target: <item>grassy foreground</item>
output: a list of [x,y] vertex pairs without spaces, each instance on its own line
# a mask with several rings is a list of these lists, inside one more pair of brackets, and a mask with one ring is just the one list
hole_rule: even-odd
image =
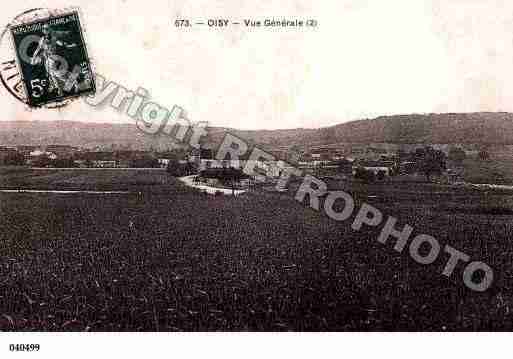
[[[133,194],[109,195],[0,194],[0,330],[142,331],[255,330],[509,330],[513,329],[512,215],[504,209],[513,208],[510,195],[489,196],[461,191],[453,195],[427,187],[422,191],[396,188],[393,196],[375,187],[354,186],[354,194],[359,203],[365,201],[398,218],[400,223],[413,225],[417,233],[429,234],[494,267],[496,277],[493,288],[484,293],[471,292],[463,285],[460,269],[449,280],[440,274],[447,258],[442,256],[434,265],[422,266],[412,261],[407,253],[400,254],[376,241],[380,228],[355,232],[350,229],[351,220],[338,223],[302,205],[286,194],[256,192],[236,198],[206,196],[187,189],[163,172],[119,173],[43,173],[33,176],[20,172],[2,175],[3,184],[54,187],[73,182],[78,187],[134,190]],[[495,213],[487,210],[499,207],[505,211]]]

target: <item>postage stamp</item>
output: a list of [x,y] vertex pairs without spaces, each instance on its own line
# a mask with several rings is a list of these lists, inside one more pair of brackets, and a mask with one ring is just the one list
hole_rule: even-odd
[[61,102],[78,97],[90,94],[95,92],[95,85],[94,78],[78,10],[30,22],[13,25],[9,28],[16,57],[17,66],[20,73],[27,100],[27,104],[32,107],[38,107]]

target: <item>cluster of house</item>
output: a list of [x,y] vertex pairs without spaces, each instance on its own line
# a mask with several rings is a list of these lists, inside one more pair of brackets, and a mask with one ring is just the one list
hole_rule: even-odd
[[4,146],[0,146],[0,165],[9,164],[12,162],[15,162],[11,164],[15,164],[16,161],[18,161],[20,156],[16,148],[6,147]]
[[[315,149],[309,152],[294,154],[286,153],[282,151],[268,150],[267,152],[275,157],[275,161],[255,160],[250,159],[248,155],[239,157],[237,160],[231,159],[219,160],[215,158],[214,150],[209,149],[202,149],[193,160],[199,164],[198,169],[198,173],[208,173],[214,170],[225,169],[242,169],[248,167],[257,169],[268,178],[277,178],[281,176],[284,171],[290,172],[296,167],[304,172],[319,175],[334,175],[342,172],[348,174],[354,174],[356,167],[362,167],[377,174],[382,173],[386,176],[391,175],[396,163],[393,156],[389,156],[384,152],[375,160],[360,158],[359,159],[349,158],[339,151],[323,150]],[[286,160],[291,157],[297,159],[294,161]]]
[[68,167],[91,168],[124,168],[137,167],[160,168],[166,168],[174,154],[151,151],[123,150],[115,151],[94,151],[67,145],[50,145],[46,146],[0,146],[0,165],[25,165],[37,167]]
[[[402,144],[380,143],[363,144],[347,143],[340,143],[331,145],[315,146],[304,150],[295,156],[298,158],[297,164],[302,169],[316,173],[323,172],[327,174],[337,171],[355,174],[356,168],[362,168],[377,175],[389,176],[394,173],[411,173],[416,171],[416,164],[411,154],[426,147],[426,144]],[[484,152],[496,158],[513,158],[513,146],[489,146],[485,147],[475,144],[428,144],[432,149],[441,152],[449,159],[456,153],[460,153],[465,158],[477,158]]]
[[[425,144],[391,144],[387,143],[357,144],[342,143],[338,144],[305,148],[277,148],[265,150],[275,157],[276,161],[266,161],[260,160],[251,162],[249,155],[236,160],[215,160],[215,150],[206,148],[180,153],[149,151],[128,150],[124,149],[107,151],[103,150],[91,150],[65,145],[31,146],[0,146],[0,165],[27,165],[37,167],[72,167],[95,168],[168,168],[172,166],[184,166],[190,169],[192,163],[198,173],[213,169],[244,168],[248,165],[271,177],[279,177],[284,170],[294,167],[318,175],[328,175],[339,173],[354,174],[357,168],[363,168],[376,174],[388,176],[394,173],[409,173],[415,171],[415,163],[407,156],[426,146]],[[461,145],[431,144],[432,149],[443,152],[449,157],[456,147],[467,158],[479,156],[483,149],[476,145]],[[497,158],[513,158],[513,146],[490,146],[486,149]]]
[[374,172],[376,175],[381,174],[385,176],[390,176],[397,166],[398,162],[397,154],[392,147],[383,145],[337,144],[333,145],[314,147],[307,150],[300,154],[298,164],[301,169],[321,175],[328,175],[336,173],[355,174],[357,168],[363,168],[368,171]]
[[284,161],[280,160],[275,161],[253,160],[249,159],[249,154],[242,156],[237,160],[231,159],[219,160],[215,158],[214,150],[210,149],[202,149],[194,154],[189,160],[199,163],[198,172],[207,171],[214,169],[242,169],[247,167],[245,166],[251,166],[252,168],[256,168],[268,177],[279,177],[282,171],[288,167],[293,167]]
[[307,151],[303,151],[303,158],[308,158],[312,160],[319,159],[336,159],[342,157],[348,157],[374,160],[378,159],[382,156],[390,156],[402,152],[407,153],[414,152],[418,149],[428,146],[436,150],[442,151],[448,156],[452,150],[456,148],[462,150],[468,158],[475,157],[485,148],[492,153],[508,153],[510,157],[513,156],[513,146],[501,145],[493,146],[495,145],[486,146],[475,144],[427,144],[423,143],[411,144],[375,143],[366,144],[346,143],[339,143],[331,145],[312,147]]

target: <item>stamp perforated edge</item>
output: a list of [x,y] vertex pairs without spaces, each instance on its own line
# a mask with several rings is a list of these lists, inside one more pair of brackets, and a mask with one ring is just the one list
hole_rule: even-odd
[[[94,58],[91,54],[91,49],[88,42],[87,33],[87,25],[85,25],[83,13],[80,7],[74,6],[58,9],[33,9],[36,11],[46,12],[46,14],[40,15],[35,15],[34,19],[26,20],[14,18],[8,25],[6,29],[10,36],[10,45],[11,49],[14,53],[16,62],[17,69],[21,77],[26,100],[25,104],[30,110],[34,109],[43,108],[51,109],[63,107],[82,97],[88,96],[96,92],[95,71],[96,68]],[[30,103],[29,97],[27,94],[26,82],[20,66],[20,61],[14,40],[12,30],[17,27],[48,21],[57,17],[67,16],[68,15],[76,15],[79,26],[80,34],[89,70],[91,73],[91,89],[83,92],[78,95],[70,95],[35,105]],[[27,15],[31,14],[28,11]],[[20,14],[18,17],[24,15]]]

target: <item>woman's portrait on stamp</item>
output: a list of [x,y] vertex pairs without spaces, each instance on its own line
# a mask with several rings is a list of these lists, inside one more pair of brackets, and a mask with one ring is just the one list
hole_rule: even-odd
[[67,99],[94,92],[94,85],[93,76],[77,12],[37,21],[32,23],[13,26],[11,30],[19,67],[22,74],[29,105],[35,107],[39,107],[46,104],[59,102]]
[[61,31],[53,30],[48,23],[43,26],[43,36],[40,41],[36,50],[32,57],[31,62],[32,65],[38,65],[43,63],[47,74],[49,83],[48,90],[50,94],[57,91],[58,96],[63,96],[65,86],[69,81],[72,93],[78,92],[78,84],[77,79],[71,77],[69,73],[64,72],[58,67],[61,63],[61,57],[59,56],[57,47],[73,48],[78,45],[75,43],[69,43],[62,39],[63,38],[71,33],[70,31]]

